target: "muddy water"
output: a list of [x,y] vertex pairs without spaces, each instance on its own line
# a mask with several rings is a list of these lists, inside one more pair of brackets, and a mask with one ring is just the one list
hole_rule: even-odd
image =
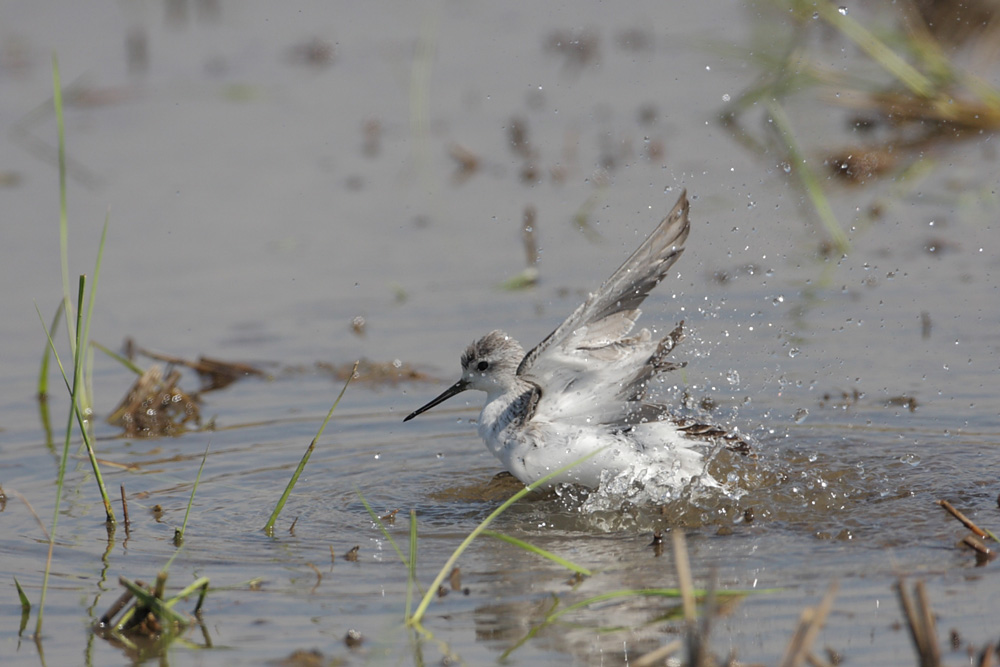
[[[495,662],[507,649],[516,663],[625,663],[673,638],[672,600],[635,596],[573,611],[521,643],[549,612],[609,591],[677,586],[672,555],[649,547],[653,530],[684,527],[698,585],[762,591],[733,606],[714,624],[713,651],[767,664],[778,662],[802,609],[839,580],[835,609],[818,641],[857,664],[909,664],[910,648],[891,585],[899,575],[926,580],[943,641],[951,628],[975,646],[993,638],[998,579],[955,545],[964,533],[934,502],[945,497],[987,527],[997,529],[999,312],[995,138],[988,135],[933,150],[930,174],[853,189],[823,180],[853,246],[846,256],[819,253],[823,232],[773,144],[756,154],[715,121],[724,104],[755,82],[757,59],[789,37],[787,17],[752,6],[715,3],[669,10],[659,3],[577,6],[571,15],[532,5],[413,5],[206,3],[7,4],[0,11],[4,30],[0,77],[5,221],[0,260],[4,382],[0,383],[0,484],[4,488],[0,648],[7,664],[126,664],[148,654],[96,638],[88,629],[119,594],[118,576],[150,581],[178,549],[173,545],[206,446],[210,452],[168,586],[174,590],[203,575],[212,579],[203,621],[162,652],[168,663],[257,664],[311,649],[351,662],[438,662],[447,651],[472,664]],[[693,233],[674,277],[647,301],[643,322],[664,330],[684,318],[690,336],[675,353],[689,365],[661,390],[671,401],[715,404],[708,416],[752,440],[756,457],[715,461],[731,492],[687,498],[660,511],[569,496],[519,502],[493,527],[572,560],[596,573],[585,580],[502,542],[481,539],[460,559],[461,588],[432,603],[421,641],[402,628],[407,570],[369,518],[359,493],[381,514],[399,508],[390,534],[406,550],[410,509],[418,514],[418,581],[426,587],[460,540],[504,498],[481,490],[500,469],[475,436],[476,397],[459,398],[403,426],[401,418],[453,381],[464,345],[498,326],[530,345],[542,338],[614,269],[671,206],[680,187],[692,198]],[[132,520],[108,537],[89,466],[73,444],[40,645],[31,641],[48,543],[20,496],[50,525],[66,402],[56,390],[48,405],[55,435],[49,445],[33,395],[43,336],[33,304],[48,318],[60,295],[54,119],[48,109],[51,52],[57,51],[67,94],[71,274],[91,273],[102,224],[110,223],[91,337],[113,348],[129,335],[144,347],[184,357],[209,356],[257,363],[269,373],[203,396],[203,430],[167,438],[122,438],[118,429],[96,420],[97,449],[114,499],[124,484]],[[359,358],[416,364],[427,382],[352,384],[286,508],[273,539],[259,530],[341,386],[314,363],[345,364]],[[845,113],[807,93],[789,104],[788,113],[812,157],[857,139]],[[528,204],[536,206],[541,280],[532,290],[506,291],[497,287],[525,267],[518,227]],[[93,385],[98,418],[112,411],[133,379],[125,369],[97,353]],[[826,36],[815,56],[834,68],[867,67],[860,55]],[[513,118],[526,127],[537,175],[526,180],[525,157],[510,148]],[[22,634],[13,577],[36,606]],[[464,175],[449,154],[458,145],[478,156],[477,170]],[[768,132],[761,113],[746,114],[746,134]],[[343,641],[352,628],[365,638],[357,649]],[[572,222],[587,211],[587,233]]]

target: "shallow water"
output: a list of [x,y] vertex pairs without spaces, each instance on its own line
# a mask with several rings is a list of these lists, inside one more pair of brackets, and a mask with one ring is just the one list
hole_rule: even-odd
[[[733,590],[779,590],[747,596],[714,623],[712,651],[766,664],[778,662],[803,608],[817,603],[832,580],[841,584],[833,612],[818,641],[856,664],[910,664],[911,649],[892,586],[898,576],[926,580],[943,644],[951,628],[976,647],[994,638],[999,579],[956,545],[965,531],[934,503],[946,498],[987,528],[998,527],[1000,412],[995,390],[1000,358],[995,137],[935,147],[929,176],[851,189],[828,181],[834,213],[849,230],[853,249],[843,258],[818,253],[823,230],[775,150],[751,154],[716,119],[725,102],[755,82],[755,54],[788,37],[788,17],[752,4],[710,3],[667,10],[661,3],[585,4],[568,16],[534,5],[429,3],[379,8],[366,4],[220,2],[143,4],[8,3],[1,10],[0,113],[5,171],[17,175],[1,192],[7,222],[0,257],[4,381],[0,385],[1,582],[0,652],[10,664],[127,664],[146,656],[95,637],[89,628],[119,594],[118,576],[151,581],[171,556],[203,453],[209,449],[182,548],[170,568],[170,591],[208,575],[204,622],[164,651],[166,662],[257,665],[310,648],[349,662],[436,663],[446,651],[471,664],[493,662],[510,649],[513,663],[626,663],[675,637],[674,600],[636,596],[580,608],[521,642],[551,611],[605,592],[677,586],[672,554],[649,547],[653,530],[684,527],[697,585]],[[582,512],[598,502],[573,495],[519,502],[491,526],[595,571],[575,584],[567,570],[492,538],[481,538],[460,558],[461,588],[434,602],[424,625],[435,637],[418,641],[401,626],[408,572],[364,509],[359,493],[380,514],[400,509],[389,531],[405,551],[412,509],[418,518],[418,581],[426,587],[459,542],[513,491],[483,491],[500,468],[475,436],[479,397],[462,396],[404,425],[400,419],[454,381],[463,346],[493,328],[503,328],[529,346],[547,334],[628,255],[673,203],[680,187],[692,198],[692,234],[674,275],[645,303],[642,324],[664,331],[684,318],[689,336],[673,354],[689,363],[662,392],[673,401],[712,399],[711,417],[754,442],[754,458],[720,456],[713,470],[730,492],[686,498],[660,509],[632,505]],[[57,50],[64,82],[88,94],[66,99],[71,273],[92,272],[101,225],[110,219],[91,338],[115,349],[127,335],[149,349],[192,358],[202,355],[259,364],[269,373],[202,396],[203,429],[175,437],[126,439],[104,422],[134,378],[98,352],[94,364],[97,450],[117,514],[121,484],[127,492],[132,525],[108,538],[88,462],[73,443],[40,644],[31,641],[48,542],[20,496],[49,527],[67,403],[53,372],[49,445],[33,393],[44,335],[33,304],[49,319],[59,297],[58,199],[49,56]],[[429,376],[428,382],[352,383],[269,539],[260,529],[342,385],[314,363],[348,364],[359,357],[412,364]],[[844,113],[806,93],[789,104],[789,115],[813,152],[855,141]],[[540,283],[520,292],[498,287],[525,267],[519,229],[526,204],[537,207]],[[526,125],[541,176],[525,184],[523,158],[510,150],[508,128],[516,116]],[[833,67],[866,66],[860,55],[831,38],[815,54]],[[461,179],[448,149],[457,143],[479,156],[479,170]],[[146,34],[149,65],[128,67],[126,37]],[[36,606],[22,633],[14,576]],[[580,210],[589,210],[590,235],[572,224]],[[349,628],[365,637],[358,649],[344,645]],[[767,124],[751,111],[746,132]],[[187,372],[181,386],[195,391],[199,380]],[[872,222],[865,214],[875,202],[884,214]]]

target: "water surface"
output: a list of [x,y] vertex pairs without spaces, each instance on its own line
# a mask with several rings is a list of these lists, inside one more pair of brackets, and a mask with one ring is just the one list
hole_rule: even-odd
[[[777,149],[751,152],[717,118],[724,105],[755,82],[758,55],[789,36],[790,18],[750,3],[578,5],[571,14],[532,4],[415,3],[404,5],[206,2],[188,7],[179,3],[7,3],[0,88],[4,165],[17,181],[3,188],[6,226],[0,261],[4,380],[0,385],[0,482],[4,490],[1,582],[6,586],[0,649],[11,664],[129,664],[144,655],[95,637],[89,627],[119,595],[118,576],[151,581],[171,556],[202,455],[210,447],[182,549],[171,565],[168,589],[210,577],[203,622],[165,650],[165,661],[256,665],[312,648],[349,662],[438,662],[448,652],[471,664],[493,662],[527,636],[549,611],[608,591],[677,586],[672,554],[649,548],[654,530],[685,530],[697,585],[773,592],[750,595],[715,622],[711,647],[768,665],[779,661],[801,611],[838,580],[841,590],[816,650],[828,646],[856,664],[895,665],[912,654],[892,587],[898,576],[927,581],[943,642],[952,627],[976,647],[994,638],[998,578],[955,544],[965,532],[934,503],[946,498],[987,527],[997,529],[999,312],[995,137],[936,147],[929,175],[916,181],[890,177],[862,189],[823,180],[852,250],[822,253],[824,232]],[[457,378],[459,353],[474,338],[501,327],[530,347],[552,329],[623,260],[672,205],[682,187],[693,200],[687,253],[644,307],[643,324],[665,331],[684,318],[689,337],[673,354],[689,364],[662,392],[674,401],[714,402],[710,417],[753,441],[755,458],[718,464],[736,491],[655,509],[627,506],[592,512],[576,497],[520,501],[493,526],[595,571],[572,584],[568,571],[502,542],[481,538],[460,558],[461,588],[432,603],[421,641],[402,627],[407,571],[368,515],[358,493],[380,514],[399,509],[390,533],[405,550],[411,509],[418,515],[418,581],[426,587],[460,541],[505,498],[481,492],[500,469],[474,433],[479,397],[465,395],[405,425],[400,420]],[[126,438],[104,421],[132,383],[131,373],[97,352],[94,364],[97,452],[120,516],[119,487],[125,485],[132,522],[109,539],[89,464],[73,442],[40,644],[31,641],[48,542],[18,493],[49,526],[67,403],[53,372],[49,444],[33,395],[44,338],[34,305],[49,319],[60,297],[55,121],[49,109],[52,51],[58,53],[66,97],[71,274],[92,273],[101,226],[110,221],[91,338],[115,349],[127,335],[146,348],[189,358],[203,355],[258,364],[269,373],[203,396],[204,429],[164,438]],[[625,663],[675,637],[671,600],[636,597],[584,608],[541,630],[509,655],[513,663]],[[342,384],[315,363],[349,364],[360,358],[415,365],[427,381],[352,384],[270,538],[260,529]],[[787,109],[812,158],[856,139],[846,112],[805,94]],[[539,285],[519,292],[498,287],[525,267],[519,227],[526,205],[537,208]],[[833,35],[815,54],[832,67],[870,67]],[[22,633],[14,576],[36,606]],[[531,159],[510,146],[513,120],[527,128]],[[458,145],[478,157],[478,170],[464,175],[451,155]],[[746,113],[746,133],[768,132],[760,110]],[[125,46],[145,35],[146,65]],[[358,649],[344,645],[349,629],[365,637]],[[199,379],[187,372],[182,386],[196,391]],[[573,222],[584,211],[588,232]]]

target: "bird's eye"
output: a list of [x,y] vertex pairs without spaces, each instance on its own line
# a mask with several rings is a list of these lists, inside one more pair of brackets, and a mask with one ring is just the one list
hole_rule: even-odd
[[480,361],[477,365],[478,370],[482,372],[487,370],[490,364],[486,361]]

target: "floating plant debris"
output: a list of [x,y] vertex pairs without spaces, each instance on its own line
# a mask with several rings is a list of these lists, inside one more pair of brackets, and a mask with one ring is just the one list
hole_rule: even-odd
[[450,157],[455,161],[457,168],[453,178],[456,183],[461,183],[465,181],[480,169],[481,163],[480,157],[470,149],[458,144],[452,144],[448,150]]
[[137,346],[129,338],[126,342],[126,349],[130,351],[129,357],[133,351],[148,357],[171,364],[178,365],[190,368],[198,373],[201,379],[203,392],[223,388],[240,379],[251,376],[266,376],[264,372],[258,368],[246,363],[226,361],[203,356],[193,361],[184,358],[148,350]]
[[153,436],[174,435],[183,431],[188,423],[198,424],[200,420],[200,413],[197,403],[197,399],[186,393],[177,386],[181,376],[180,371],[173,370],[164,378],[162,366],[154,364],[139,377],[118,406],[107,419],[108,423],[122,427],[126,436],[133,437],[138,435]]

